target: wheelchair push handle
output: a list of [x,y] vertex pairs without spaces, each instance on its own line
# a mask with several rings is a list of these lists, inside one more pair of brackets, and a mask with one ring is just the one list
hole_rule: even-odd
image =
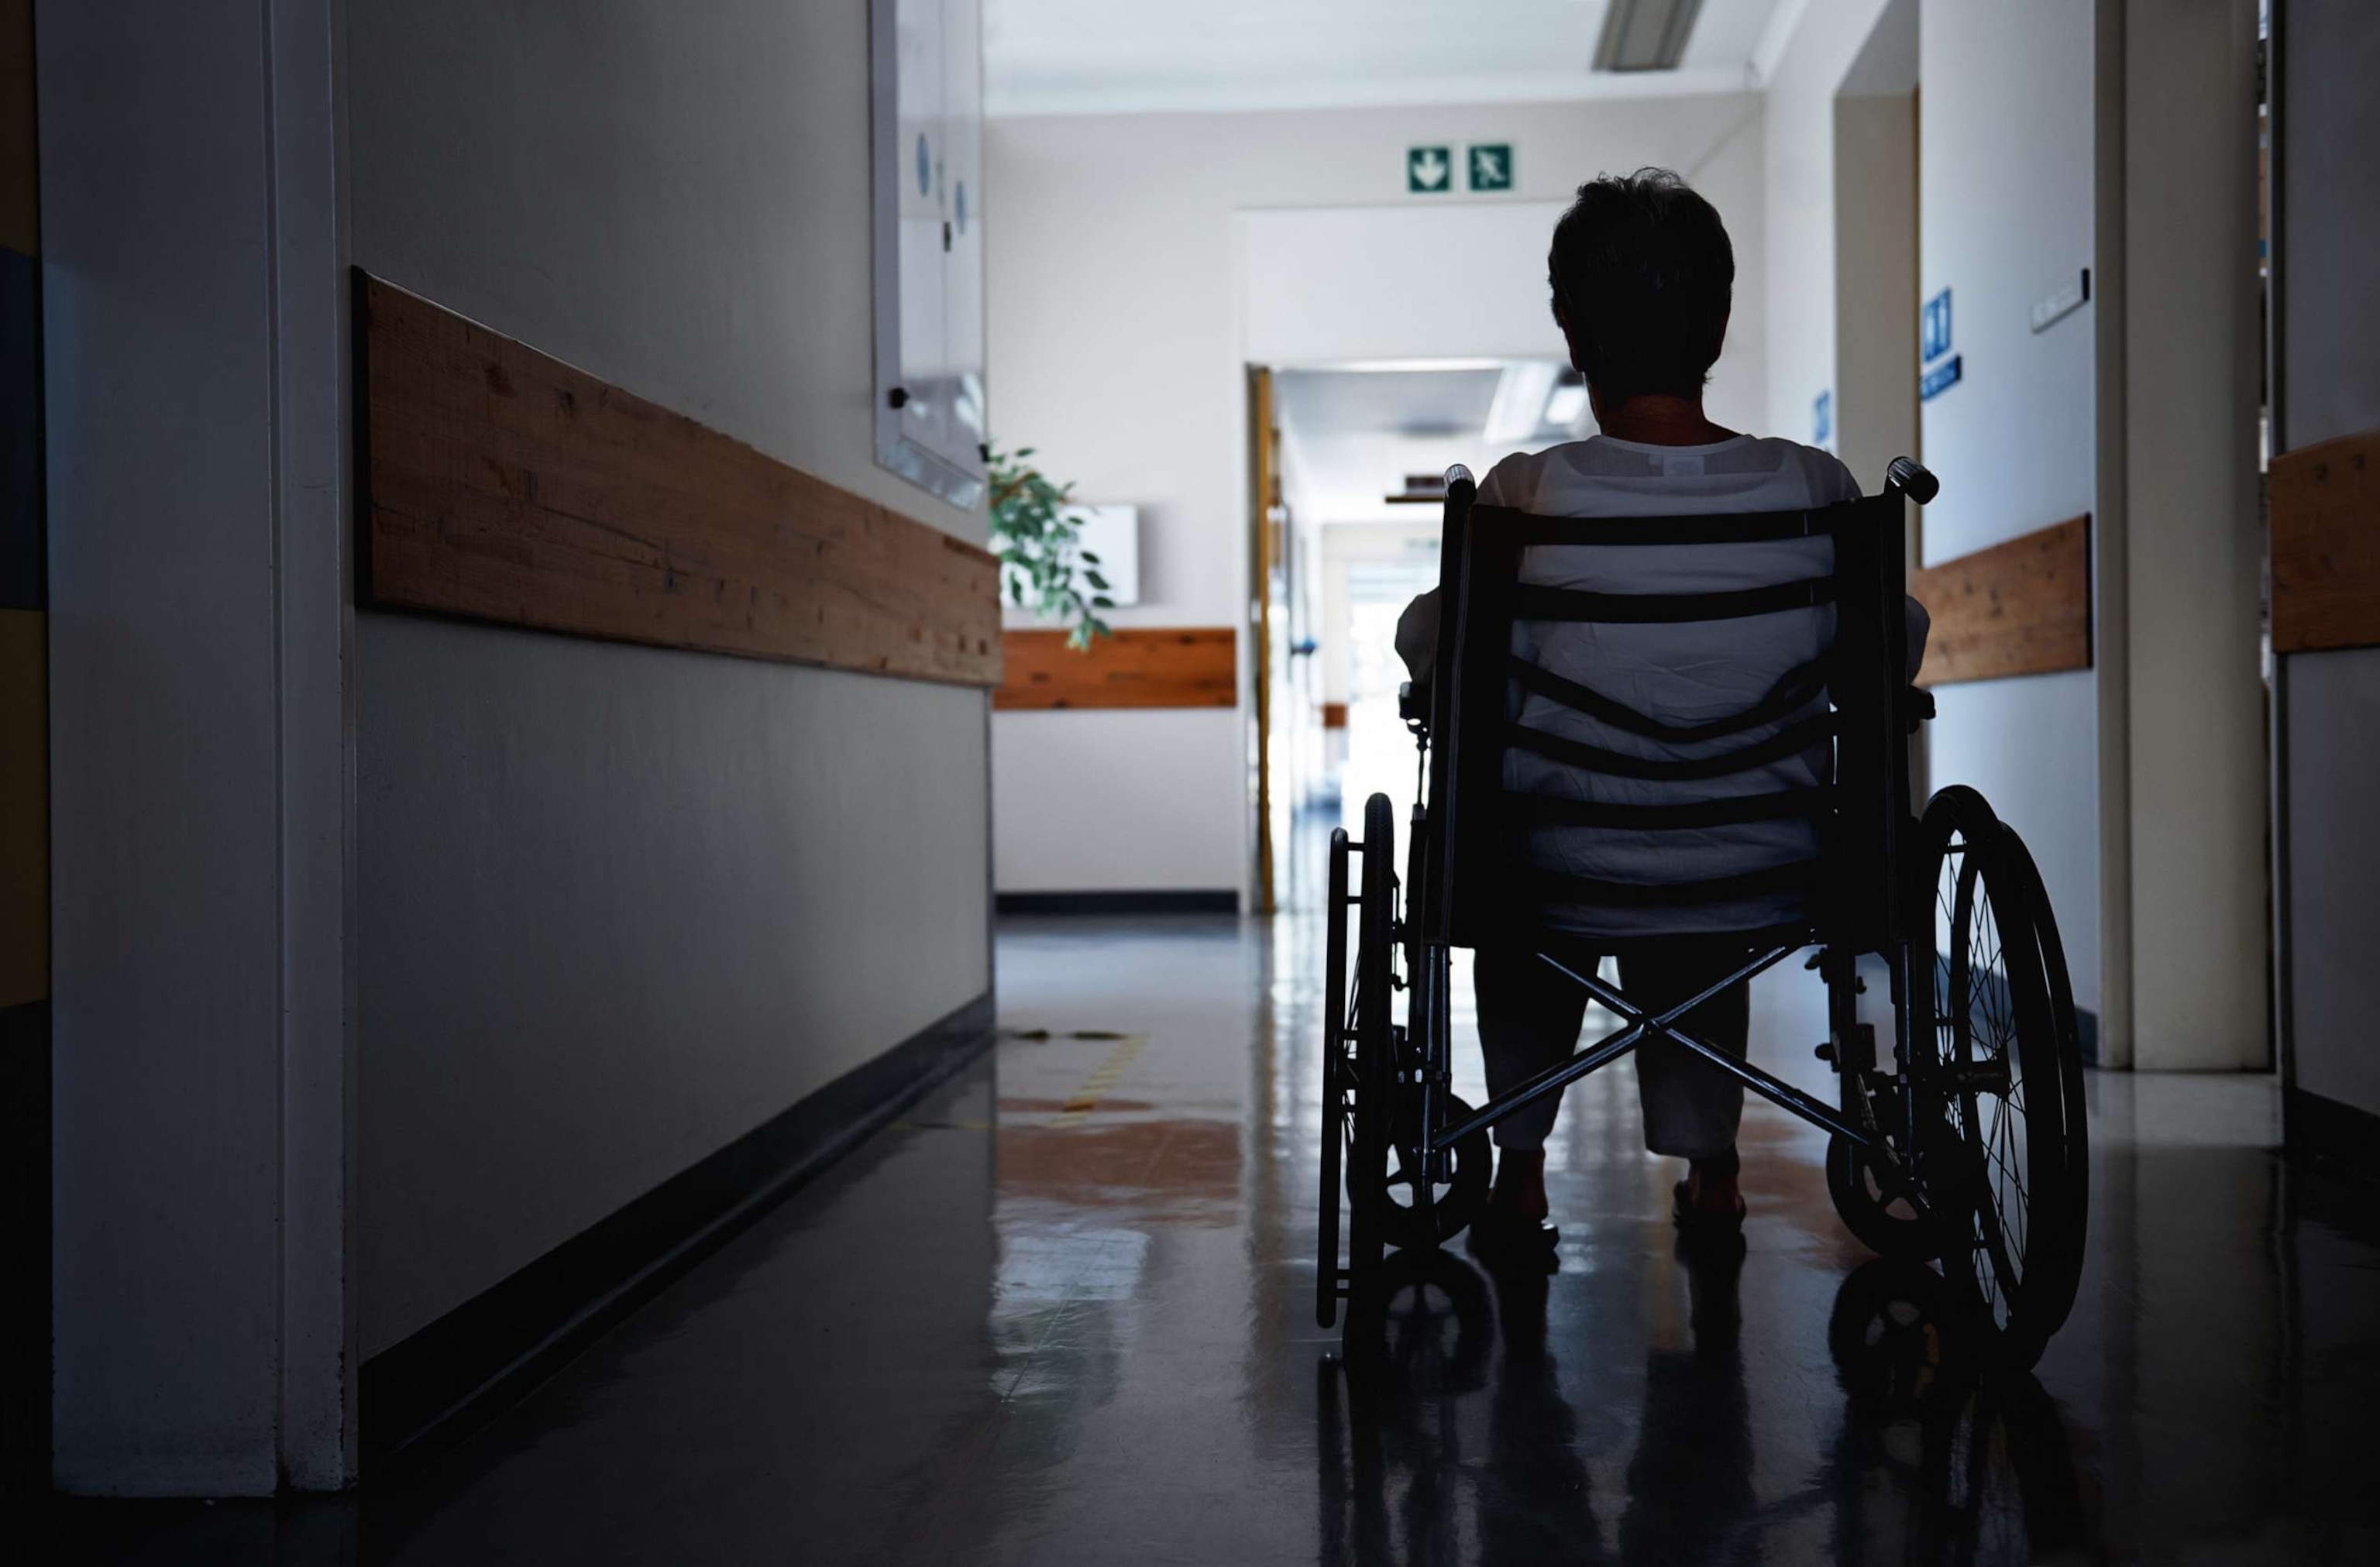
[[1938,494],[1939,480],[1914,458],[1903,456],[1893,459],[1888,468],[1887,490],[1907,497],[1922,506],[1931,502]]

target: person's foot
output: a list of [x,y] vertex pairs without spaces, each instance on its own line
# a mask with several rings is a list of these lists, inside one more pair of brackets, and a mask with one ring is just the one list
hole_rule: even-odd
[[1690,1207],[1700,1213],[1742,1215],[1745,1205],[1740,1190],[1738,1163],[1731,1152],[1722,1160],[1690,1160],[1687,1185]]
[[1484,1209],[1470,1227],[1470,1250],[1493,1269],[1522,1268],[1539,1272],[1549,1272],[1555,1265],[1554,1250],[1560,1232],[1545,1222],[1549,1208],[1544,1184],[1544,1154],[1540,1151],[1500,1150],[1497,1178]]
[[1545,1184],[1545,1155],[1543,1150],[1500,1150],[1494,1185],[1489,1200],[1512,1224],[1542,1223],[1550,1210]]
[[1732,1229],[1740,1227],[1747,1209],[1738,1183],[1739,1163],[1732,1148],[1724,1155],[1690,1160],[1688,1177],[1676,1185],[1673,1216],[1681,1228],[1711,1229]]

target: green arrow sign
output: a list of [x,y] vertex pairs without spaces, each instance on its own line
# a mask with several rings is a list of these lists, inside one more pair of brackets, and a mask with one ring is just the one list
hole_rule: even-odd
[[1452,164],[1450,148],[1443,146],[1411,147],[1408,153],[1406,167],[1409,193],[1425,194],[1443,193],[1451,188]]

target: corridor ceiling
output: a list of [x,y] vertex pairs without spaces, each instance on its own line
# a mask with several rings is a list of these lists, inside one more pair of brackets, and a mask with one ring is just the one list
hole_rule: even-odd
[[1610,0],[985,0],[987,109],[993,115],[1309,108],[1565,100],[1608,96],[1728,91],[1757,85],[1762,64],[1806,0],[1704,0],[1679,67],[1675,71],[1596,72],[1591,67]]

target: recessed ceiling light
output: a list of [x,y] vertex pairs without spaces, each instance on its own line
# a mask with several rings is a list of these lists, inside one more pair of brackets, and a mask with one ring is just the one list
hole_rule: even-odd
[[1702,0],[1611,0],[1594,59],[1595,70],[1619,72],[1676,69],[1697,20]]
[[1549,393],[1554,391],[1559,368],[1548,360],[1520,360],[1505,365],[1481,434],[1488,445],[1509,448],[1531,438],[1538,430]]

